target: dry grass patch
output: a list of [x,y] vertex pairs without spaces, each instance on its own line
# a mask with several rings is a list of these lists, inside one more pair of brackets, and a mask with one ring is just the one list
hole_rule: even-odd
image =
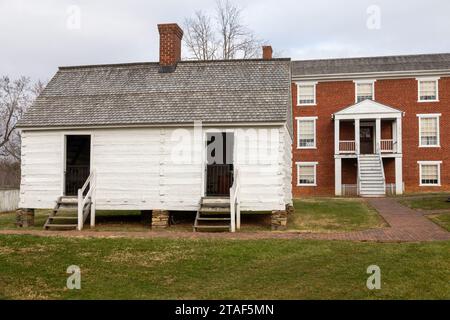
[[304,199],[298,199],[294,200],[295,214],[289,216],[288,221],[288,226],[289,230],[295,230],[305,232],[325,232],[348,231],[353,231],[384,227],[388,225],[377,212],[364,199],[332,198],[308,198]]

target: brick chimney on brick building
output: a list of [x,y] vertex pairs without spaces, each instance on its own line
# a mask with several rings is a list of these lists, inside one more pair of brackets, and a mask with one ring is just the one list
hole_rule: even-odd
[[160,54],[159,63],[161,68],[161,72],[173,72],[175,69],[177,64],[181,59],[181,43],[183,35],[183,30],[175,23],[168,24],[158,24],[158,28],[160,36]]
[[273,51],[271,46],[269,45],[261,47],[263,48],[263,60],[271,60],[272,58]]

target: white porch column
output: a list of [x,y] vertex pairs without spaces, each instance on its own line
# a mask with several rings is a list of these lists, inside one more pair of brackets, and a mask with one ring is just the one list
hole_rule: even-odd
[[360,154],[360,119],[356,119],[354,120],[355,132],[355,148],[356,154]]
[[339,154],[339,150],[340,132],[340,120],[335,118],[334,123],[334,132],[335,150],[335,154]]
[[[375,132],[375,140],[376,152],[381,151],[381,120],[380,118],[377,118],[375,122],[376,123]],[[378,150],[379,148],[380,150]]]
[[397,146],[397,153],[402,153],[402,120],[401,116],[396,119],[396,128]]
[[403,193],[403,189],[402,170],[402,157],[396,157],[395,160],[395,186],[396,194],[399,195]]
[[341,196],[342,194],[342,176],[341,178],[342,170],[342,159],[340,158],[335,158],[335,195],[337,196]]
[[397,150],[397,146],[396,142],[398,141],[397,134],[397,124],[398,120],[396,118],[396,120],[392,122],[392,130],[393,148],[393,152],[396,153],[398,149]]

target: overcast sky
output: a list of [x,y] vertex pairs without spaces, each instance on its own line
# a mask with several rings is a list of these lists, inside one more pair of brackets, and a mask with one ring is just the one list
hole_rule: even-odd
[[[157,61],[159,41],[156,23],[176,22],[181,25],[185,17],[191,16],[196,10],[213,11],[216,3],[211,0],[167,0],[161,1],[133,0],[0,0],[0,75],[20,76],[25,75],[36,79],[49,80],[56,71],[58,66],[149,61]],[[446,0],[328,0],[235,0],[243,9],[244,23],[283,56],[299,59],[404,54],[450,52],[450,1]],[[80,12],[80,24],[76,18],[78,7]]]

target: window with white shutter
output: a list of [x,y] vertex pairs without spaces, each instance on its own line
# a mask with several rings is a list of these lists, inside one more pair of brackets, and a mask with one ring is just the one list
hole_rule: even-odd
[[419,161],[420,171],[420,185],[423,186],[439,186],[440,184],[440,167],[441,161]]
[[316,148],[316,117],[301,117],[297,119],[297,123],[298,131],[297,129],[298,143],[298,149],[307,149]]
[[363,102],[361,101],[368,100],[374,100],[374,82],[355,82],[356,94],[356,103]]
[[419,95],[419,102],[429,102],[438,101],[438,79],[418,79]]
[[300,186],[315,186],[317,185],[316,180],[316,172],[317,162],[298,162],[297,165],[297,185]]
[[315,105],[316,103],[316,83],[312,82],[305,82],[303,83],[297,83],[297,103],[299,106],[304,105]]
[[419,120],[419,147],[440,147],[439,130],[439,118],[440,114],[418,114]]

